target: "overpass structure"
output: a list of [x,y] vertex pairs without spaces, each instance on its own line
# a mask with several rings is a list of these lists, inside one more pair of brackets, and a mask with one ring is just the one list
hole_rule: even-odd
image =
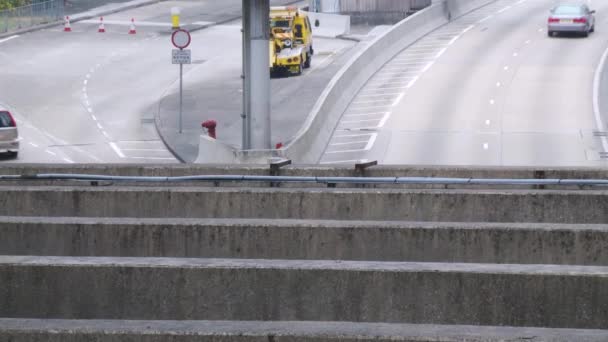
[[[0,340],[17,341],[343,341],[605,341],[608,337],[606,292],[607,284],[608,204],[604,184],[608,174],[602,169],[497,169],[374,167],[344,168],[258,166],[244,167],[202,166],[198,167],[14,165],[1,168],[2,179],[0,191]],[[286,184],[286,178],[261,178],[247,184],[215,178],[202,181],[182,177],[168,186],[162,177],[228,175],[304,177]],[[382,177],[418,177],[431,175],[439,181],[425,184],[379,184]],[[362,182],[305,182],[310,177],[355,177]],[[465,185],[447,180],[469,177],[494,181]],[[121,180],[108,178],[117,175],[136,177]],[[498,183],[499,179],[511,179],[511,185]],[[83,180],[82,174],[98,175]],[[572,180],[558,184],[549,180]]]

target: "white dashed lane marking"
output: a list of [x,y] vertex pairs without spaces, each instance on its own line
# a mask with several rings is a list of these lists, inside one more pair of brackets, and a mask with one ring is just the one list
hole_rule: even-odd
[[[414,86],[421,78],[424,73],[429,71],[435,64],[437,60],[443,57],[456,42],[468,32],[473,30],[477,24],[485,22],[510,9],[517,5],[504,0],[485,7],[432,33],[398,54],[371,78],[367,84],[361,89],[347,108],[340,121],[321,160],[321,164],[342,163],[353,163],[367,160],[368,152],[372,150],[379,137],[378,131],[387,123],[392,114],[393,109],[399,105],[407,95],[408,90]],[[500,88],[502,84],[498,82],[495,87]],[[525,0],[520,0],[517,4],[525,3]],[[518,57],[518,52],[514,52],[514,57]],[[485,124],[490,126],[490,119]],[[504,70],[510,70],[507,65]],[[496,102],[491,99],[491,105]]]

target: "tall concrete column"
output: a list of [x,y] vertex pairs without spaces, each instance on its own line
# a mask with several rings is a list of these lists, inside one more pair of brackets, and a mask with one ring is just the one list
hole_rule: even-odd
[[244,116],[243,121],[243,149],[271,149],[270,100],[269,46],[269,0],[242,0],[243,10],[243,109]]

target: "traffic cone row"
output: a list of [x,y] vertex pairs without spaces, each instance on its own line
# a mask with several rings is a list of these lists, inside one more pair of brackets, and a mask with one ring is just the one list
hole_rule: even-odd
[[[64,20],[64,32],[72,32],[70,21],[70,17],[66,16]],[[133,17],[131,20],[130,28],[128,33],[132,35],[136,34],[137,33],[135,25],[135,21]],[[99,33],[104,33],[106,32],[105,28],[104,19],[103,17],[100,17],[100,24],[98,30]]]

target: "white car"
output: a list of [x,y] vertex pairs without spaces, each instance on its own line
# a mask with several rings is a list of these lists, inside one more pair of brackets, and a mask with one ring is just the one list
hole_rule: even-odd
[[19,150],[19,136],[16,122],[10,112],[6,109],[0,107],[0,153],[2,153],[12,157],[17,157]]
[[579,33],[586,37],[591,33],[595,31],[595,11],[590,9],[586,4],[563,4],[557,6],[551,10],[551,14],[548,20],[548,34],[551,38],[554,34],[565,33]]

